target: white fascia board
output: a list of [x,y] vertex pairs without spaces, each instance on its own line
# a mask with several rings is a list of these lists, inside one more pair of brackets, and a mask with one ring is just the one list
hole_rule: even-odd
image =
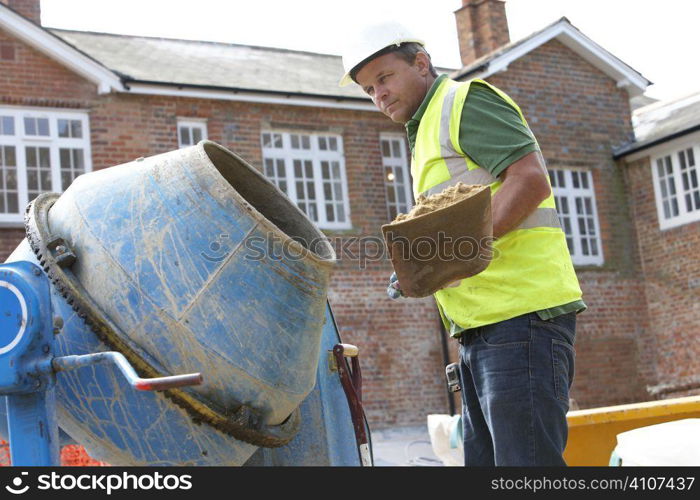
[[103,94],[108,93],[112,90],[124,90],[122,83],[116,74],[91,59],[37,25],[25,19],[11,10],[0,5],[0,27],[12,35],[83,77],[97,85],[98,93]]
[[363,111],[379,111],[372,103],[352,102],[330,97],[328,98],[319,97],[272,95],[260,93],[241,91],[231,91],[208,89],[189,88],[185,87],[181,88],[171,86],[151,84],[135,84],[128,84],[128,93],[135,94],[181,97],[233,101],[288,105],[308,107],[341,109]]
[[697,145],[700,141],[700,130],[689,134],[666,141],[625,156],[620,159],[628,164],[645,157],[656,157],[674,153],[690,146]]
[[648,81],[594,42],[583,35],[579,31],[566,21],[562,20],[536,36],[490,61],[487,69],[475,75],[474,78],[485,78],[499,72],[505,71],[510,64],[549,41],[555,38],[590,63],[617,81],[618,87],[624,87],[633,96],[642,94],[649,85]]

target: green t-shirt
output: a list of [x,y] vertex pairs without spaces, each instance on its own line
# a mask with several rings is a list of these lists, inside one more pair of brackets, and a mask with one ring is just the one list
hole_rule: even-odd
[[[499,95],[487,86],[477,82],[472,82],[462,112],[462,118],[460,123],[459,144],[463,151],[477,164],[491,173],[494,177],[498,177],[506,168],[526,155],[540,149],[537,142],[529,128],[523,123],[518,112]],[[419,122],[438,87],[448,75],[440,75],[435,81],[418,110],[406,124],[406,128],[410,147],[413,154]],[[540,318],[545,320],[571,312],[582,312],[587,308],[582,299],[562,305],[537,312]],[[452,335],[459,333],[465,329],[450,320]]]

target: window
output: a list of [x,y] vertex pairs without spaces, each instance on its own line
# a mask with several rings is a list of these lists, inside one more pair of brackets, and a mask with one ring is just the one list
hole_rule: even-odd
[[202,140],[207,139],[207,128],[205,120],[189,119],[178,119],[178,142],[180,148],[195,145]]
[[382,161],[384,169],[384,179],[386,191],[388,216],[390,221],[395,219],[398,213],[408,213],[413,204],[411,184],[405,144],[403,136],[381,135],[380,140],[382,157]]
[[24,209],[27,204],[43,192],[63,192],[77,176],[91,170],[90,140],[87,114],[82,112],[36,109],[23,109],[12,107],[0,107],[0,223],[21,223]]
[[700,147],[688,143],[685,147],[672,153],[651,159],[660,229],[665,229],[700,220],[700,184],[698,178],[700,174],[697,161],[700,151]]
[[265,131],[261,134],[264,171],[265,175],[272,181],[313,221],[322,229],[350,229],[349,210],[345,172],[342,140],[340,136],[331,134],[279,132]]
[[582,170],[556,169],[550,169],[549,174],[558,213],[566,238],[568,248],[574,264],[581,265],[599,265],[603,263],[602,249],[591,172]]

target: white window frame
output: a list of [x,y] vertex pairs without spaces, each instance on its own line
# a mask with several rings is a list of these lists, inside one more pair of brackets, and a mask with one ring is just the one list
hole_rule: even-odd
[[191,139],[192,135],[192,129],[196,128],[200,130],[202,138],[201,140],[208,140],[207,127],[207,119],[178,117],[177,120],[177,134],[178,146],[179,148],[188,147],[196,144],[197,143],[189,144],[183,144],[181,138],[181,128],[185,127],[189,129]]
[[[18,213],[0,213],[0,226],[17,226],[23,223],[24,210],[29,201],[27,180],[26,147],[36,147],[49,148],[51,168],[51,192],[63,192],[61,175],[60,149],[83,149],[84,173],[92,172],[92,161],[90,137],[89,117],[87,112],[82,110],[70,110],[28,107],[0,106],[0,116],[11,116],[14,120],[14,135],[0,135],[0,146],[13,146],[15,150],[17,174],[18,200]],[[25,134],[24,117],[39,118],[47,118],[49,123],[49,136],[30,135]],[[82,129],[82,138],[67,138],[59,137],[58,120],[80,120]]]
[[[401,134],[385,133],[380,133],[380,152],[382,159],[383,175],[385,187],[387,212],[388,219],[392,221],[395,217],[392,213],[392,207],[395,208],[396,213],[408,213],[414,204],[412,186],[412,181],[410,173],[410,165],[407,154],[405,136]],[[405,182],[404,187],[405,205],[403,208],[398,200],[399,189],[397,185],[393,180],[388,178],[386,172],[389,167],[392,171],[391,174],[396,176],[397,169],[401,171]],[[391,156],[387,158],[384,154],[383,145],[385,141],[399,141],[401,157]],[[394,202],[391,202],[388,195],[390,189],[394,191]]]
[[[285,178],[287,190],[285,192],[292,202],[298,205],[296,193],[296,179],[294,173],[294,160],[312,161],[314,191],[318,220],[314,222],[320,229],[337,230],[352,229],[347,179],[345,165],[344,146],[342,136],[334,133],[301,131],[295,130],[263,129],[260,135],[263,164],[263,173],[267,172],[265,166],[265,159],[283,160],[285,167]],[[338,162],[339,168],[343,210],[345,217],[345,221],[328,221],[325,206],[327,201],[324,195],[324,182],[321,165],[323,161]],[[292,149],[292,139],[294,135],[310,137],[309,149]],[[267,147],[264,142],[264,134],[281,135],[282,141],[282,147]],[[319,149],[319,138],[335,138],[338,146],[336,151]],[[275,176],[272,180],[280,188],[280,179]]]
[[[687,210],[685,195],[689,192],[684,189],[683,176],[681,169],[679,154],[689,149],[693,149],[694,163],[694,169],[697,181],[700,182],[700,142],[697,138],[676,142],[673,147],[655,151],[650,157],[652,175],[659,227],[662,231],[700,220],[700,209]],[[661,160],[666,164],[666,158],[670,158],[672,170],[671,177],[674,181],[675,193],[678,206],[678,215],[666,217],[664,206],[664,198],[661,186],[661,179],[658,172],[657,162]],[[691,185],[690,193],[695,192]],[[666,187],[668,195],[668,183]]]
[[[573,251],[570,250],[572,261],[575,265],[594,265],[601,266],[604,262],[603,247],[594,188],[592,171],[584,169],[560,168],[549,168],[550,179],[559,172],[563,173],[564,183],[563,187],[555,180],[552,184],[552,190],[555,198],[566,198],[569,211],[568,215],[571,229],[571,234],[566,235],[572,239]],[[594,235],[581,235],[579,216],[592,218]],[[590,198],[591,214],[578,214],[576,204],[576,198]],[[582,241],[584,237],[595,240],[598,255],[591,255],[589,246],[589,255],[584,255]],[[588,187],[583,187],[583,182],[579,181],[579,187],[574,187],[573,176],[574,172],[581,178],[586,175]],[[557,209],[562,226],[562,230],[566,231],[562,209],[557,202]]]

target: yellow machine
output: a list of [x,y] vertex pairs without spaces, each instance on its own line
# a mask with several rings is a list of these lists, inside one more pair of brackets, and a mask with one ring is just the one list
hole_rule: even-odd
[[700,395],[681,398],[572,411],[567,414],[569,429],[568,445],[563,455],[569,466],[607,466],[617,443],[616,438],[617,434],[633,429],[675,420],[700,417]]

